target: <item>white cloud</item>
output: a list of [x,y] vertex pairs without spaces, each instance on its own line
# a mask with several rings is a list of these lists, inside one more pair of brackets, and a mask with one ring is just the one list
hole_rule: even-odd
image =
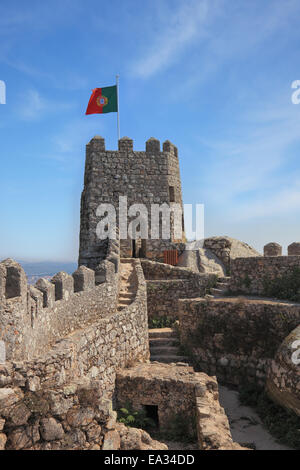
[[23,120],[28,121],[37,120],[42,118],[50,114],[64,110],[72,109],[73,105],[69,103],[51,101],[42,96],[36,89],[31,89],[23,93],[18,102],[17,111],[19,117]]
[[266,197],[262,197],[258,200],[254,202],[250,202],[240,205],[238,209],[238,217],[241,221],[253,218],[268,217],[275,216],[277,218],[283,215],[285,216],[295,211],[299,212],[300,208],[300,184],[294,183],[292,187],[283,189]]
[[208,0],[197,0],[199,1],[186,3],[174,12],[164,21],[156,27],[152,33],[153,39],[152,43],[144,55],[131,66],[131,74],[144,78],[148,78],[161,70],[166,68],[171,64],[179,60],[187,46],[200,37],[204,32],[204,26],[208,11]]

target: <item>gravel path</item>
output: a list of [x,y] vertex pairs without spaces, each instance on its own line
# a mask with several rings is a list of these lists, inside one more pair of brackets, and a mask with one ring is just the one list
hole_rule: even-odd
[[247,443],[253,443],[257,450],[293,450],[286,446],[277,443],[275,438],[267,431],[254,409],[240,404],[237,391],[228,388],[224,386],[219,385],[219,395],[220,402],[224,409],[228,417],[233,440],[244,445]]

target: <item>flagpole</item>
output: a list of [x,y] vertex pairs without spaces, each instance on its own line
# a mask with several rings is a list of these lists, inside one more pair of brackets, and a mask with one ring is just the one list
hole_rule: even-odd
[[119,75],[116,75],[116,79],[117,93],[117,122],[118,136],[118,140],[120,140],[120,128],[119,111]]

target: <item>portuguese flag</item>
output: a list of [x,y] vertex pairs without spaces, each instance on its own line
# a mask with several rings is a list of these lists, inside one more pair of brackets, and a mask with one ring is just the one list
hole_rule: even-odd
[[86,111],[86,115],[91,114],[100,113],[100,114],[104,113],[117,112],[118,110],[117,89],[117,85],[101,88],[95,88],[92,92]]

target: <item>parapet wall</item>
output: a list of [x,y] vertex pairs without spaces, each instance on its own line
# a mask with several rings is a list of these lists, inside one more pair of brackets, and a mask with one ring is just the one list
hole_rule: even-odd
[[300,268],[300,256],[276,256],[268,257],[237,258],[231,262],[231,270],[230,289],[231,291],[245,294],[265,295],[267,286],[269,282],[281,277],[291,274],[295,268]]
[[[181,344],[186,348],[200,370],[212,375],[216,375],[222,382],[238,385],[244,381],[255,382],[261,386],[265,384],[267,371],[283,341],[300,322],[300,305],[283,302],[229,298],[220,299],[189,299],[179,300],[180,307],[179,326]],[[293,393],[298,393],[295,388]]]
[[12,260],[5,260],[0,265],[0,340],[5,343],[6,355],[7,360],[16,360],[31,359],[43,353],[57,341],[76,330],[82,328],[107,315],[114,313],[117,305],[119,286],[119,254],[114,254],[114,259],[108,251],[108,257],[99,264],[95,271],[81,265],[71,276],[61,271],[52,278],[51,282],[45,279],[39,279],[34,286],[29,286],[24,272],[21,266]]
[[148,319],[161,317],[178,318],[178,298],[193,298],[203,296],[211,285],[216,280],[216,276],[212,274],[202,274],[196,273],[187,268],[176,267],[146,260],[142,260],[142,265],[147,284],[147,293],[148,315]]
[[[115,423],[112,419],[104,420],[102,428],[101,402],[104,398],[111,399],[114,390],[116,370],[149,359],[149,347],[147,313],[146,285],[139,259],[134,261],[134,267],[137,286],[133,302],[122,309],[117,310],[70,334],[35,359],[19,361],[8,361],[0,367],[0,448],[19,449],[27,448],[42,449],[75,448],[89,448],[95,443],[104,450],[120,449],[120,435],[113,431]],[[76,392],[78,384],[88,384],[88,388],[83,394],[84,403],[80,402],[80,397]],[[92,403],[86,403],[86,399],[92,399]],[[97,392],[95,400],[93,390]]]
[[29,361],[14,362],[12,366],[12,377],[25,385],[28,379],[34,377],[42,386],[53,387],[67,383],[76,377],[80,378],[85,377],[89,379],[101,378],[101,386],[103,393],[111,394],[113,389],[116,369],[120,367],[125,367],[129,364],[141,360],[148,360],[149,354],[146,291],[146,286],[139,260],[135,261],[135,267],[138,287],[134,301],[124,309],[117,311],[95,321],[91,325],[74,332],[55,344],[49,352]]

